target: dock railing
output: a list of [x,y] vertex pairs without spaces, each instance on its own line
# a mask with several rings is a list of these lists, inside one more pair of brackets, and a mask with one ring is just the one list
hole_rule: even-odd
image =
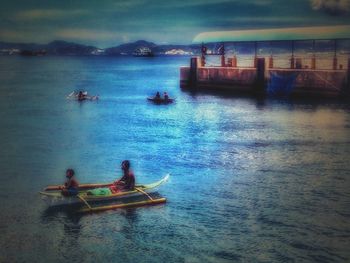
[[[346,70],[348,67],[348,60],[350,55],[346,54],[342,54],[335,56],[331,54],[297,54],[293,56],[285,54],[286,55],[260,55],[256,57],[253,55],[225,55],[225,67],[252,68],[256,68],[256,58],[264,58],[266,62],[266,68],[269,69],[271,68],[276,69],[300,69],[335,70]],[[222,67],[221,56],[211,56],[206,58],[206,62],[204,67]],[[200,60],[202,59],[199,56],[198,58]],[[197,65],[201,65],[201,61],[200,63]]]

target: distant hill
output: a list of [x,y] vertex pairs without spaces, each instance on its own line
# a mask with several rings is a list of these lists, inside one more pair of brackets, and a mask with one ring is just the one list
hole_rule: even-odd
[[30,54],[34,55],[40,53],[44,53],[48,55],[68,55],[72,56],[77,55],[108,55],[112,56],[127,55],[132,55],[135,50],[139,48],[146,47],[152,50],[155,55],[179,54],[183,55],[186,54],[188,55],[200,53],[200,45],[158,45],[152,42],[141,40],[134,42],[123,44],[117,46],[104,49],[101,49],[97,47],[58,40],[56,40],[46,44],[24,43],[16,43],[0,42],[0,54],[13,54],[17,53],[24,54]]
[[0,42],[0,49],[11,49],[28,50],[34,50],[41,49],[41,48],[46,45],[31,43],[16,43],[4,42]]
[[56,40],[46,44],[24,43],[16,43],[0,42],[0,52],[5,53],[11,50],[19,50],[20,53],[28,54],[32,53],[36,53],[44,50],[46,54],[55,55],[93,55],[94,50],[95,51],[99,49],[97,47],[84,45],[70,42]]
[[130,43],[122,44],[121,45],[105,49],[105,53],[108,55],[131,55],[134,51],[134,50],[142,47],[146,47],[151,49],[152,50],[157,46],[155,43],[149,42],[142,40],[141,40],[134,42]]
[[97,48],[97,47],[84,45],[70,42],[56,40],[47,44],[45,48],[48,53],[48,54],[63,55],[90,55],[99,48]]

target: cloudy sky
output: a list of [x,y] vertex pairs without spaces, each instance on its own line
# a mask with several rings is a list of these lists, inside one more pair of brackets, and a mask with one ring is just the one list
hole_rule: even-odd
[[308,26],[331,25],[350,25],[350,0],[210,0],[131,0],[123,1],[101,0],[2,0],[0,11],[0,41],[15,42],[30,42],[45,43],[57,39],[71,41],[103,47],[113,46],[122,43],[143,39],[159,43],[174,43],[183,44],[190,43],[196,34],[206,31],[214,31],[244,29],[255,29]]

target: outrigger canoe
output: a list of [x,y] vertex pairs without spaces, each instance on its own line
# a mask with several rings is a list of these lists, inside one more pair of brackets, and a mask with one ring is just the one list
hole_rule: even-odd
[[73,92],[69,94],[66,98],[72,100],[76,100],[80,101],[87,100],[98,100],[99,98],[99,96],[95,95],[92,96],[87,93],[87,91],[84,91],[83,94],[84,97],[81,99],[79,99],[79,92],[73,91]]
[[169,104],[174,102],[175,100],[171,98],[166,99],[162,98],[148,97],[147,100],[152,102],[156,104]]
[[134,190],[130,191],[123,191],[116,193],[112,194],[108,194],[94,195],[89,194],[89,190],[110,186],[112,184],[86,184],[80,185],[79,189],[79,194],[76,196],[63,196],[60,190],[62,186],[49,186],[44,189],[44,191],[39,192],[43,199],[50,205],[61,205],[82,204],[86,203],[89,207],[88,203],[93,202],[116,200],[137,196],[141,195],[145,195],[151,200],[158,201],[151,198],[148,193],[166,182],[169,178],[169,174],[165,176],[165,177],[158,181],[150,184],[136,185]]

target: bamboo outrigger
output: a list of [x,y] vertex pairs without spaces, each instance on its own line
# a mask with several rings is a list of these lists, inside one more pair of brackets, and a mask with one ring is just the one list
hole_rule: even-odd
[[99,212],[104,211],[117,209],[122,208],[127,208],[143,206],[148,205],[154,205],[164,203],[166,202],[166,198],[159,198],[155,199],[151,198],[151,199],[143,201],[134,202],[128,203],[118,204],[102,206],[92,207],[87,203],[85,203],[87,207],[81,209],[77,211],[81,213],[94,212]]

